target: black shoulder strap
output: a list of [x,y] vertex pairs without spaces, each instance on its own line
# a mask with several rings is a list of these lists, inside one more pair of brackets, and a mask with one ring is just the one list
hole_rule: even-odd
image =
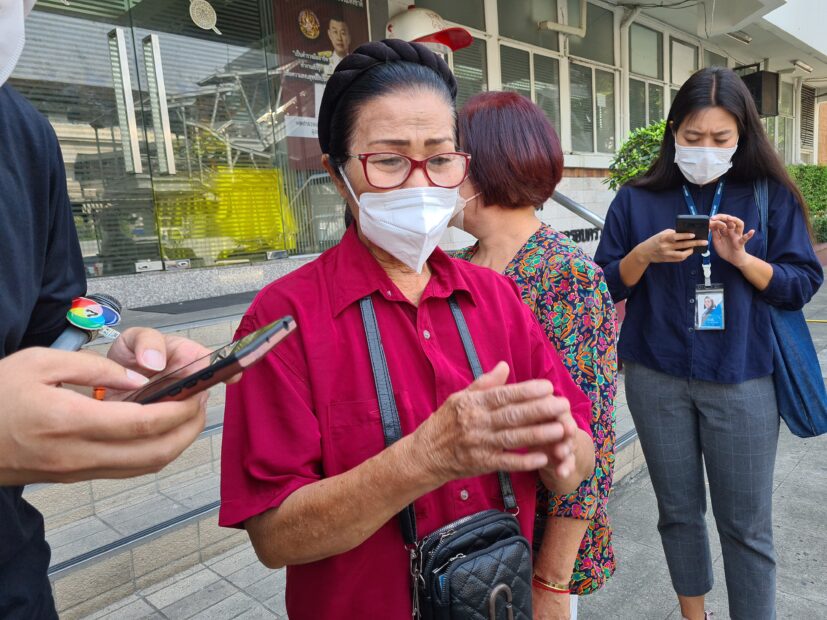
[[[360,308],[366,335],[376,389],[386,447],[399,440],[402,436],[401,425],[393,393],[392,385],[373,304],[370,295],[360,299]],[[452,295],[448,301],[460,335],[474,378],[481,376],[483,372],[473,341],[457,300]],[[400,524],[405,543],[409,545],[415,544],[417,538],[416,531],[416,522],[413,504],[409,504],[400,514]],[[510,477],[507,472],[497,472],[505,508],[510,511],[518,508]]]
[[[373,374],[380,409],[380,413],[386,447],[401,439],[402,432],[391,381],[374,308],[370,296],[360,299],[360,307],[367,340]],[[404,541],[408,545],[415,545],[417,538],[414,506],[412,502],[399,513],[400,524]]]

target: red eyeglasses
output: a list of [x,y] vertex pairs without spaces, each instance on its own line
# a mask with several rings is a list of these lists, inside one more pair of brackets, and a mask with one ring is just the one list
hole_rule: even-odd
[[393,189],[404,184],[415,169],[421,168],[429,182],[437,187],[452,188],[459,186],[467,178],[469,164],[471,156],[467,153],[451,152],[437,154],[422,160],[418,160],[398,153],[384,152],[373,153],[348,154],[348,157],[359,160],[362,164],[366,180],[373,187],[379,189]]

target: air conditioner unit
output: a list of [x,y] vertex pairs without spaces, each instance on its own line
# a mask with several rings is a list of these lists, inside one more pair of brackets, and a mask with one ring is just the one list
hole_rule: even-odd
[[763,117],[774,116],[778,116],[779,99],[780,77],[778,73],[761,70],[756,72],[741,76],[752,96],[758,109],[759,114]]

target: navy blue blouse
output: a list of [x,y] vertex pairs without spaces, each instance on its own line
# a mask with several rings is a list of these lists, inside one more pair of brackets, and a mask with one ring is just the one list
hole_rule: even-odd
[[[704,282],[700,255],[693,255],[681,263],[653,263],[646,270],[641,280],[631,288],[624,286],[619,273],[619,262],[637,245],[662,230],[675,228],[676,215],[689,213],[680,188],[657,192],[626,186],[619,191],[610,207],[595,259],[604,271],[614,302],[629,298],[619,341],[619,357],[670,375],[724,383],[737,383],[772,374],[772,350],[767,338],[770,328],[768,304],[787,309],[800,309],[810,300],[823,281],[823,272],[812,246],[803,214],[792,193],[782,184],[769,180],[768,243],[767,260],[773,267],[772,279],[765,291],[758,291],[733,265],[719,258],[711,248],[712,282],[725,284],[726,325],[724,331],[695,331],[695,286]],[[736,216],[745,222],[745,231],[756,229],[755,235],[746,245],[747,253],[759,255],[762,244],[762,232],[758,231],[759,216],[752,183],[727,180],[719,213]],[[699,213],[709,214],[716,183],[701,187],[687,183]]]

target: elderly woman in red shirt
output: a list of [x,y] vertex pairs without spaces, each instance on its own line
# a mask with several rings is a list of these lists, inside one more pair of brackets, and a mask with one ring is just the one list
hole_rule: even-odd
[[[442,59],[422,46],[393,40],[366,44],[341,61],[326,87],[319,114],[319,136],[324,164],[355,219],[338,245],[302,268],[264,288],[244,317],[236,336],[241,337],[283,315],[293,314],[300,329],[228,390],[222,456],[220,525],[246,528],[260,560],[269,567],[288,566],[286,604],[291,620],[350,617],[391,619],[412,617],[409,557],[396,515],[411,503],[420,536],[467,515],[504,506],[496,471],[510,471],[522,534],[531,541],[537,477],[554,490],[573,491],[594,469],[594,454],[589,433],[590,403],[571,379],[511,282],[490,270],[451,259],[435,247],[457,203],[459,186],[467,175],[468,155],[455,152],[455,80]],[[374,307],[403,437],[387,446],[362,314],[366,302]],[[449,300],[457,301],[485,373],[475,381]]]

